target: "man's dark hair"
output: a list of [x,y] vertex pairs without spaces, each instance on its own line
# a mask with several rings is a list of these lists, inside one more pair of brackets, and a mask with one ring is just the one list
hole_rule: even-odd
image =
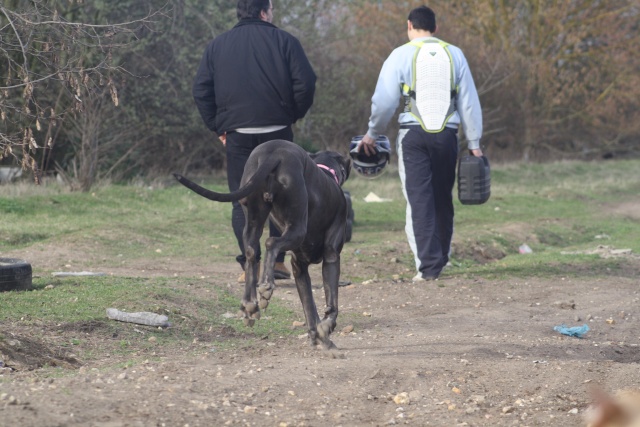
[[414,29],[425,30],[434,33],[436,29],[436,18],[435,14],[433,10],[426,6],[421,6],[412,10],[409,15],[407,19],[411,22]]
[[238,20],[247,19],[259,19],[261,11],[268,12],[270,5],[270,0],[238,0],[237,5],[237,16]]

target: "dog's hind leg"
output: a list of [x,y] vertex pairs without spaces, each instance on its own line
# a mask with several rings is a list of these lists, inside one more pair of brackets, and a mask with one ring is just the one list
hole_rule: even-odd
[[260,309],[266,309],[275,288],[275,282],[274,269],[277,256],[279,253],[298,248],[304,239],[304,233],[305,229],[300,226],[295,227],[285,227],[281,237],[271,237],[266,240],[265,245],[266,251],[264,272],[258,290],[260,297]]
[[245,255],[247,260],[245,264],[245,286],[244,295],[240,306],[245,325],[249,326],[253,326],[256,319],[260,319],[260,310],[256,292],[259,274],[259,264],[257,258],[260,248],[260,239],[269,211],[267,207],[260,203],[255,203],[249,198],[243,206],[246,218],[245,227],[243,233],[243,241],[245,249]]
[[307,197],[305,189],[301,189],[295,196],[295,202],[286,199],[281,195],[280,203],[286,205],[286,210],[273,205],[273,215],[271,216],[272,222],[277,220],[276,225],[282,232],[280,237],[270,236],[265,243],[266,252],[265,259],[265,266],[259,288],[260,300],[260,308],[265,309],[268,305],[275,287],[274,267],[276,262],[277,254],[299,248],[303,241],[307,230]]
[[264,268],[258,289],[258,292],[260,296],[260,300],[259,305],[261,310],[266,310],[275,288],[274,267],[276,258],[272,254],[273,249],[272,246],[273,237],[269,237],[265,244],[266,253],[265,256]]

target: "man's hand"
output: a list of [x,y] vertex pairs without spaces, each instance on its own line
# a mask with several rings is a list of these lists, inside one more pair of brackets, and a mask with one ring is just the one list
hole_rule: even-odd
[[358,146],[358,150],[359,152],[364,149],[365,154],[369,156],[374,155],[376,151],[375,144],[376,140],[365,134],[360,143]]
[[226,138],[227,140],[226,132],[221,135],[218,136],[219,140],[222,142],[223,146],[226,146]]
[[477,157],[482,157],[483,155],[483,153],[481,149],[479,148],[477,149],[469,150],[470,154]]

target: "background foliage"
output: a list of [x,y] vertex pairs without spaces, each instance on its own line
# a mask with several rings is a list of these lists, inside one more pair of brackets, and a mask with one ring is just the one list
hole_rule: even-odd
[[[210,40],[236,23],[235,2],[226,0],[29,0],[6,0],[0,8],[0,153],[3,165],[17,162],[46,174],[56,171],[73,188],[86,190],[103,180],[119,181],[138,176],[155,177],[174,171],[197,173],[224,168],[224,148],[204,126],[191,98],[191,82],[203,51]],[[438,15],[439,37],[464,49],[481,95],[485,125],[483,147],[494,160],[588,159],[638,155],[640,133],[640,59],[636,53],[640,35],[640,7],[637,0],[577,0],[563,3],[546,0],[485,0],[437,1],[428,2]],[[380,67],[390,51],[406,41],[406,17],[410,9],[423,2],[382,0],[274,0],[275,24],[299,37],[318,75],[316,98],[309,115],[295,126],[296,141],[309,150],[330,148],[344,152],[351,137],[366,132],[370,100]],[[387,133],[393,137],[396,127],[392,122]]]

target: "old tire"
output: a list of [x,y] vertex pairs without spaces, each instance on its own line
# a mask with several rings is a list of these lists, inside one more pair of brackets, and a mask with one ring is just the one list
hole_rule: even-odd
[[32,268],[30,264],[23,260],[8,258],[0,258],[0,292],[15,290],[28,290],[32,288]]

